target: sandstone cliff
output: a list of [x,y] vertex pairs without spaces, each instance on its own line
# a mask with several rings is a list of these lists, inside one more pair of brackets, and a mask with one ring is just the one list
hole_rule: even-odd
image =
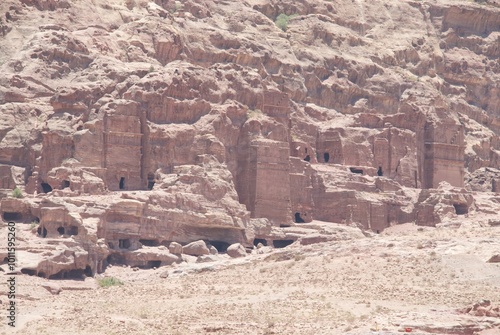
[[[3,222],[33,223],[32,236],[25,241],[24,273],[50,277],[103,271],[108,263],[124,263],[145,266],[168,264],[178,259],[164,249],[171,242],[188,243],[202,238],[222,251],[235,242],[250,246],[256,241],[283,246],[308,233],[296,227],[317,220],[355,225],[378,233],[388,226],[409,222],[432,226],[450,219],[479,212],[497,214],[500,177],[500,10],[494,2],[479,4],[457,1],[301,1],[249,0],[245,1],[93,0],[5,0],[0,5],[0,71],[0,197]],[[23,192],[24,198],[11,198],[15,186]],[[38,250],[55,249],[42,256]]]

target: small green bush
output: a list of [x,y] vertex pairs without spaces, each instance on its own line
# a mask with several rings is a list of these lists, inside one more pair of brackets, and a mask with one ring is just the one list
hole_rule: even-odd
[[124,284],[122,281],[116,278],[112,277],[104,277],[106,278],[98,279],[98,283],[100,287],[105,288],[113,286],[119,286]]
[[17,187],[15,188],[14,188],[12,192],[12,196],[15,198],[23,198],[23,195],[21,190]]
[[275,23],[282,31],[286,31],[287,29],[288,24],[289,20],[297,16],[297,14],[294,14],[289,16],[285,14],[282,13],[281,15],[280,13],[276,19]]

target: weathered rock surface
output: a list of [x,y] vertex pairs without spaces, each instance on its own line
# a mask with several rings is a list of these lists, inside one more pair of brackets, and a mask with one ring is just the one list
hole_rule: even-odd
[[[199,239],[222,250],[231,244],[287,246],[298,240],[306,244],[336,239],[321,227],[295,228],[317,220],[354,226],[376,233],[394,225],[411,222],[431,227],[457,218],[481,214],[492,217],[499,212],[500,124],[500,53],[499,44],[500,10],[492,0],[489,5],[455,1],[322,1],[269,0],[229,1],[154,1],[25,1],[5,0],[0,5],[5,20],[0,21],[0,208],[2,221],[33,224],[33,233],[22,245],[26,250],[20,264],[25,273],[55,278],[79,277],[104,271],[108,264],[125,264],[147,268],[178,262],[179,246],[169,252],[161,248],[175,242],[185,246]],[[274,22],[280,13],[291,16],[286,27],[278,27]],[[15,186],[24,198],[11,197]],[[196,256],[211,253],[205,246]]]
[[237,243],[230,245],[227,249],[227,254],[231,257],[236,258],[241,257],[245,257],[246,255],[246,251],[244,246],[239,243]]

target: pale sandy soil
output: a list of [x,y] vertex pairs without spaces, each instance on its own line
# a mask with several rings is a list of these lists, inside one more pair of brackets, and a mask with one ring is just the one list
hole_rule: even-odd
[[[88,278],[84,281],[54,281],[64,289],[60,295],[52,295],[40,286],[49,280],[36,277],[18,276],[18,325],[15,332],[6,328],[3,322],[0,334],[31,334],[35,335],[90,334],[116,335],[129,334],[376,334],[394,334],[410,326],[414,334],[470,334],[474,331],[500,325],[500,319],[459,314],[456,309],[465,307],[485,298],[497,306],[500,302],[500,263],[486,263],[490,256],[500,252],[500,227],[485,227],[477,223],[464,223],[461,227],[419,228],[408,224],[392,228],[382,234],[364,238],[324,243],[307,246],[294,245],[262,254],[255,253],[243,259],[229,259],[225,254],[215,263],[186,263],[172,267],[135,271],[129,268],[109,267],[105,275],[121,278],[126,284],[105,289],[97,287],[95,278]],[[166,271],[170,272],[168,278],[159,278]],[[2,292],[2,303],[6,306],[5,292]],[[489,334],[500,333],[499,328]]]

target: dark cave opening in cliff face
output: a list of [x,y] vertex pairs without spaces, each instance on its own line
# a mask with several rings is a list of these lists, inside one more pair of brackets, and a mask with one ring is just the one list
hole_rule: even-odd
[[256,240],[255,238],[253,243],[255,247],[256,246],[260,243],[265,246],[267,246],[267,241],[264,239],[260,239],[256,238]]
[[41,227],[38,227],[37,231],[38,235],[44,238],[47,236],[47,229],[43,226],[39,226]]
[[453,204],[455,211],[457,215],[463,215],[468,214],[468,208],[467,204]]
[[130,248],[131,244],[130,239],[119,239],[119,248],[122,249],[126,249]]
[[84,280],[85,276],[85,271],[82,269],[74,269],[70,270],[63,270],[57,273],[50,276],[49,275],[49,279],[65,279],[80,280]]
[[41,183],[41,185],[43,193],[48,193],[52,191],[52,187],[47,183]]
[[70,182],[67,180],[63,180],[62,185],[62,189],[69,188],[70,186]]
[[78,235],[78,227],[76,226],[70,226],[66,228],[66,231],[67,235],[76,235],[74,236]]
[[324,156],[324,162],[327,163],[328,163],[330,158],[330,154],[327,152],[325,152],[323,156]]
[[300,213],[298,212],[296,212],[294,216],[294,221],[297,223],[305,223],[304,219],[302,218]]
[[159,268],[161,265],[162,261],[158,260],[149,260],[151,261],[147,261],[146,265],[142,266],[139,267],[143,269],[148,269]]
[[119,183],[119,189],[121,190],[125,189],[125,177],[121,177]]
[[60,227],[56,229],[58,230],[56,231],[60,234],[58,235],[64,235],[65,233],[65,229],[64,227]]
[[310,159],[310,155],[306,155],[304,158],[304,161],[310,162],[311,158]]
[[16,222],[17,221],[22,221],[23,219],[23,217],[21,213],[17,212],[5,212],[4,211],[3,216],[4,221],[8,221],[6,222],[12,221]]
[[287,246],[292,244],[295,241],[293,240],[273,240],[273,246],[276,248],[283,248]]
[[144,239],[140,239],[139,242],[144,246],[152,247],[156,246],[159,246],[160,244],[158,240]]
[[107,264],[110,265],[125,265],[126,263],[126,262],[125,258],[121,255],[117,253],[115,253],[108,255],[108,257],[106,259]]
[[88,265],[87,265],[84,271],[85,276],[89,277],[93,277],[93,272],[90,266]]
[[208,243],[216,248],[218,252],[226,252],[228,247],[230,246],[230,244],[226,242],[220,241],[213,241],[212,240],[208,241]]
[[381,166],[379,166],[377,173],[378,176],[383,176],[383,171]]
[[363,170],[361,169],[356,168],[352,167],[349,168],[349,169],[352,173],[357,174],[363,174]]

